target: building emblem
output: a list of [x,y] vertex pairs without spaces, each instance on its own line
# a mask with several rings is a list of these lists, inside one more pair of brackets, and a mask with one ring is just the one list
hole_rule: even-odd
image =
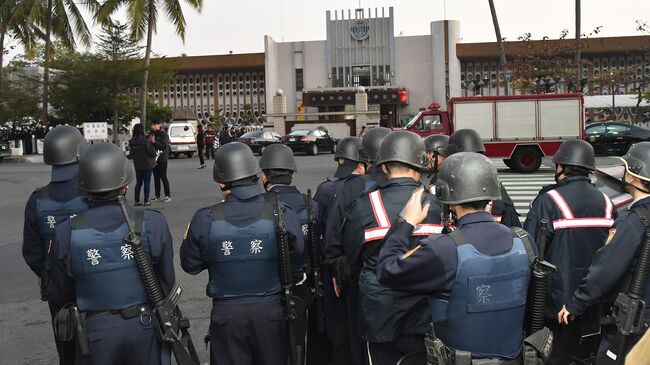
[[352,23],[350,30],[351,37],[357,41],[361,41],[369,37],[370,28],[369,23],[365,20],[357,20]]

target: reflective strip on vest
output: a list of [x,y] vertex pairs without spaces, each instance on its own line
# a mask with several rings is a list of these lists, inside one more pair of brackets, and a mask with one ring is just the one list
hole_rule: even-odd
[[497,223],[501,223],[502,219],[502,216],[494,215],[492,215],[495,222]]
[[[379,227],[369,229],[364,231],[364,243],[382,239],[385,237],[391,225],[381,197],[380,191],[373,191],[369,196],[374,215],[379,226]],[[440,234],[444,226],[435,224],[419,224],[415,226],[411,236],[428,236],[434,234]]]
[[605,200],[605,218],[597,217],[575,218],[569,206],[561,195],[557,190],[552,190],[547,192],[547,193],[556,204],[562,213],[564,219],[558,219],[553,221],[553,229],[555,230],[575,228],[608,228],[612,226],[614,222],[612,217],[614,205],[610,199],[603,193]]

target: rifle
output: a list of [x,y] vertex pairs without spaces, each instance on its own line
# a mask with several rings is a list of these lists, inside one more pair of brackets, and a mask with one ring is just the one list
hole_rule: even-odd
[[645,308],[646,304],[642,298],[643,297],[650,269],[650,231],[647,217],[637,212],[644,227],[644,238],[641,246],[639,252],[637,264],[628,291],[619,293],[613,306],[612,307],[611,322],[617,326],[617,333],[603,357],[597,363],[597,365],[622,364],[625,362],[625,358],[629,337],[633,335],[641,334],[646,331],[645,324]]
[[120,207],[128,227],[129,232],[123,240],[131,246],[137,266],[143,279],[144,285],[153,308],[153,318],[161,341],[170,344],[176,361],[179,365],[199,365],[199,360],[188,331],[190,325],[188,319],[184,318],[177,304],[183,289],[176,283],[167,297],[164,296],[163,290],[154,270],[150,257],[145,250],[140,238],[141,232],[136,232],[134,224],[128,211],[125,198],[120,195],[119,200]]
[[317,317],[317,327],[320,333],[325,333],[324,301],[323,286],[321,275],[322,257],[322,243],[318,227],[318,223],[313,214],[311,189],[307,189],[308,232],[308,237],[310,244],[310,262],[312,281],[312,294],[314,298],[313,306],[315,314]]
[[548,242],[548,221],[542,218],[539,235],[539,251],[538,256],[533,264],[532,271],[531,289],[529,296],[530,305],[529,310],[530,319],[528,322],[527,335],[531,335],[544,328],[544,317],[545,301],[547,282],[547,277],[550,272],[557,272],[557,266],[545,261],[545,253]]
[[293,275],[290,258],[288,233],[287,233],[279,196],[277,192],[275,196],[278,254],[278,269],[280,280],[282,286],[283,304],[285,308],[285,318],[287,322],[289,334],[289,341],[290,365],[297,365],[301,364],[302,347],[298,342],[296,338],[296,326],[297,314],[295,301],[292,292],[292,288],[294,284]]

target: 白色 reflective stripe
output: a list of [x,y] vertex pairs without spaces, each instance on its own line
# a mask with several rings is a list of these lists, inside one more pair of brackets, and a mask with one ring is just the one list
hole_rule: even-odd
[[615,220],[608,218],[576,218],[572,219],[562,219],[553,221],[553,229],[556,230],[572,228],[610,228],[613,224]]
[[573,219],[574,217],[571,210],[566,202],[562,196],[555,190],[551,190],[547,192],[547,193],[554,201],[557,205],[562,213],[563,217],[566,219]]
[[390,227],[390,222],[382,200],[381,195],[379,189],[369,194],[371,205],[377,222],[380,227]]
[[612,218],[613,210],[613,204],[612,202],[607,195],[603,193],[604,199],[605,197],[606,207],[606,213],[605,218],[611,219]]
[[[435,224],[422,224],[420,225],[416,225],[411,235],[414,236],[428,236],[434,234],[440,234],[444,226]],[[388,233],[389,227],[380,227],[369,229],[364,231],[364,242],[368,242],[383,239],[386,235]]]
[[501,223],[502,219],[502,216],[494,215],[493,214],[493,218],[495,222],[500,223]]

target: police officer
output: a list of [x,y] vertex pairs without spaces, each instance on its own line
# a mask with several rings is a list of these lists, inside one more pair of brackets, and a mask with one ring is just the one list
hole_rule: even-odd
[[548,233],[548,243],[545,260],[557,266],[557,272],[551,273],[547,290],[545,310],[546,324],[554,333],[555,343],[551,357],[550,364],[570,364],[573,357],[588,359],[591,355],[589,349],[580,350],[581,334],[589,334],[590,327],[597,333],[599,316],[595,313],[581,317],[581,321],[573,322],[567,326],[559,326],[555,319],[563,304],[567,303],[587,272],[593,256],[605,241],[608,231],[617,215],[612,202],[590,182],[589,173],[595,169],[595,160],[593,147],[585,141],[576,139],[563,142],[553,158],[556,168],[555,178],[557,183],[543,188],[533,202],[524,224],[525,229],[535,238],[539,233],[540,223],[543,218],[549,222]]
[[[293,152],[288,146],[281,144],[272,144],[264,149],[263,155],[259,162],[262,173],[262,181],[267,191],[279,194],[281,202],[289,206],[297,216],[303,234],[304,248],[300,268],[304,269],[306,273],[311,273],[310,256],[312,244],[309,238],[309,218],[307,201],[308,197],[300,192],[292,183],[293,175],[297,172],[297,168]],[[304,274],[297,281],[294,288],[294,294],[301,298],[306,307],[310,307],[313,301],[310,285],[315,285],[315,279]],[[312,342],[318,335],[312,325],[308,330],[307,336],[302,337]],[[312,219],[318,221],[318,206],[312,199]],[[313,324],[311,320],[314,316],[310,313],[306,323]],[[312,359],[306,359],[311,365]],[[318,231],[313,234],[320,234]],[[319,312],[314,315],[321,315]]]
[[[500,199],[500,186],[496,169],[487,157],[475,153],[456,153],[446,159],[437,181],[437,192],[441,201],[446,204],[456,217],[458,229],[450,234],[433,235],[414,243],[412,237],[419,225],[430,215],[429,203],[422,204],[423,189],[415,191],[384,241],[378,260],[377,275],[381,284],[397,289],[411,292],[415,295],[429,294],[429,306],[436,331],[447,347],[454,351],[463,351],[466,358],[494,358],[504,360],[513,359],[513,364],[521,363],[519,357],[522,347],[525,305],[530,275],[530,262],[527,251],[534,256],[534,244],[526,239],[523,231],[516,234],[505,226],[496,223],[485,209],[490,200]],[[457,361],[462,354],[458,352],[455,357]]]
[[[207,269],[210,275],[206,293],[213,301],[210,328],[210,351],[212,364],[276,364],[287,365],[288,337],[281,297],[281,285],[278,273],[278,242],[276,236],[275,193],[266,193],[259,179],[260,167],[250,148],[243,143],[231,142],[219,148],[215,153],[213,178],[220,186],[225,199],[216,205],[200,209],[194,215],[187,229],[180,251],[181,266],[187,273],[195,275]],[[283,205],[285,223],[288,233],[292,266],[296,274],[302,274],[303,237],[298,219],[291,209]]]
[[440,134],[427,136],[424,140],[426,149],[430,162],[430,170],[427,174],[423,174],[422,181],[424,186],[428,187],[435,184],[440,169],[445,159],[448,155],[447,147],[449,143],[449,136]]
[[[363,192],[368,191],[378,184],[387,180],[387,176],[376,163],[380,146],[384,138],[391,132],[388,128],[380,127],[369,128],[362,138],[362,146],[363,156],[368,162],[368,167],[365,175],[352,175],[341,184],[331,205],[327,218],[327,228],[325,236],[326,242],[326,263],[333,274],[333,283],[335,294],[341,299],[340,304],[346,303],[345,297],[346,291],[341,285],[347,283],[349,279],[349,264],[346,259],[342,246],[341,235],[344,220],[352,202],[361,196]],[[347,357],[351,364],[359,365],[364,363],[367,352],[364,342],[356,338],[349,338],[350,353]],[[337,329],[337,333],[361,333],[361,328],[351,328],[356,322],[346,320],[339,322],[339,326],[345,327]],[[340,318],[346,318],[352,314],[347,312],[346,305],[339,309],[346,311],[340,314]]]
[[[52,271],[52,285],[48,293],[51,301],[61,306],[72,301],[85,318],[85,326],[90,352],[86,355],[81,353],[77,345],[75,364],[159,364],[170,363],[170,351],[159,340],[146,290],[130,244],[123,239],[129,231],[117,199],[126,194],[127,186],[133,177],[132,166],[120,148],[110,143],[98,143],[91,146],[80,156],[79,169],[79,187],[88,197],[91,209],[72,218],[56,227],[55,260]],[[164,215],[152,210],[132,211],[137,231],[142,232],[141,239],[152,260],[155,272],[163,287],[170,287],[175,281],[172,238]]]
[[[582,282],[558,314],[558,322],[568,324],[576,316],[580,315],[599,302],[605,300],[609,293],[626,292],[629,288],[629,279],[637,269],[639,249],[644,239],[644,225],[640,217],[650,218],[650,149],[650,142],[642,142],[632,146],[626,155],[621,158],[625,168],[623,173],[622,180],[626,192],[633,196],[634,200],[629,209],[621,214],[610,229],[604,246],[597,251],[593,257],[587,273]],[[616,327],[610,324],[604,326],[597,358],[601,359],[608,355],[610,359],[620,361],[641,336],[637,334],[628,337],[627,347],[623,353],[610,353],[610,346],[617,332]],[[647,309],[647,303],[650,303],[650,280],[641,298],[646,304],[645,321],[642,333],[650,326],[650,313]]]
[[[350,177],[364,175],[366,166],[365,159],[363,155],[361,139],[356,137],[344,137],[337,145],[334,158],[338,165],[334,174],[335,180],[327,180],[319,185],[314,196],[318,206],[319,226],[323,242],[325,242],[327,219],[322,219],[328,216],[331,204],[339,187]],[[320,351],[321,364],[342,364],[349,358],[349,350],[344,350],[348,340],[336,340],[336,323],[347,323],[346,317],[340,317],[337,309],[338,305],[336,296],[334,292],[331,272],[328,266],[324,264],[322,274],[325,314],[325,325],[330,344],[331,351]],[[340,315],[345,316],[345,311]],[[344,349],[339,348],[344,345]]]
[[[491,212],[495,221],[510,227],[521,227],[521,223],[513,202],[502,183],[500,186],[501,194],[501,198],[491,202],[487,209]],[[474,129],[460,129],[450,135],[448,150],[449,155],[459,152],[472,152],[485,154],[486,150],[479,134]]]
[[[420,187],[421,170],[428,169],[429,163],[423,140],[417,134],[407,131],[397,131],[390,134],[383,140],[376,162],[388,176],[388,180],[380,183],[369,192],[365,193],[351,205],[351,209],[344,222],[342,235],[343,249],[351,268],[348,298],[348,307],[351,322],[361,322],[362,334],[352,332],[351,336],[363,336],[369,343],[371,363],[393,365],[404,355],[423,349],[423,337],[427,330],[427,324],[430,323],[426,295],[414,295],[402,291],[390,290],[378,282],[376,274],[377,257],[382,240],[393,224],[394,220],[411,196],[413,191]],[[439,202],[431,195],[427,193],[426,200],[429,207],[427,217],[417,226],[408,242],[416,242],[419,237],[441,232],[440,218],[441,214]]]
[[[46,301],[49,279],[49,272],[52,262],[52,243],[55,237],[55,230],[56,225],[66,221],[69,217],[84,212],[89,208],[86,198],[81,195],[78,186],[78,159],[80,155],[87,147],[86,141],[76,127],[62,125],[51,130],[46,136],[44,142],[44,162],[52,167],[50,183],[32,193],[25,207],[25,215],[22,252],[26,263],[39,279],[41,290],[41,298]],[[65,357],[71,361],[75,349],[59,341],[55,340],[61,363],[65,363]],[[50,314],[53,318],[60,308],[49,301]]]

